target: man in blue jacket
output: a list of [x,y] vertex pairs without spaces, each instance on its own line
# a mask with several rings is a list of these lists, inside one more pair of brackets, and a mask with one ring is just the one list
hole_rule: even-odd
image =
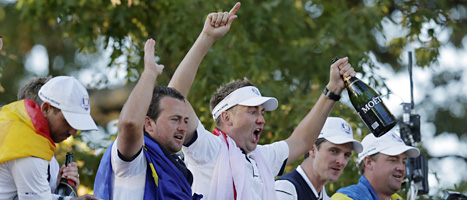
[[192,199],[191,184],[193,176],[178,157],[173,155],[181,149],[186,132],[186,122],[188,118],[188,113],[183,96],[173,88],[159,86],[155,87],[157,78],[162,72],[164,66],[155,63],[154,49],[155,41],[150,38],[146,43],[144,50],[144,69],[139,80],[122,109],[119,120],[117,137],[104,154],[97,173],[94,188],[95,195],[100,198],[109,199]]
[[331,198],[335,200],[347,200],[351,199],[366,200],[402,200],[402,197],[401,197],[395,193],[401,189],[401,184],[405,177],[405,164],[408,157],[414,158],[419,156],[420,152],[416,147],[407,146],[393,129],[393,130],[378,138],[376,138],[373,134],[369,134],[362,140],[363,152],[358,155],[358,164],[361,175],[358,184],[339,189]]

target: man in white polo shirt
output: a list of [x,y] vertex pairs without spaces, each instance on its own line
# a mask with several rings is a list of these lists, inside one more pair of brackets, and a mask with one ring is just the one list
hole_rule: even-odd
[[[76,183],[75,187],[78,188],[80,183],[78,171],[78,166],[76,162],[72,162],[68,164],[68,166],[63,165],[60,167],[58,162],[54,155],[49,163],[47,174],[48,179],[50,188],[51,188],[51,192],[54,192],[59,183],[63,174],[66,178],[70,179]],[[30,80],[18,90],[17,97],[18,101],[25,99],[30,99],[35,101],[40,106],[43,102],[39,97],[39,91],[44,84],[52,78],[52,76],[47,77],[35,77]],[[52,200],[60,199],[60,195],[52,193]],[[72,197],[65,197],[64,200],[67,200]]]
[[[11,103],[0,108],[0,199],[53,199],[47,178],[48,163],[53,157],[56,145],[71,136],[76,136],[79,130],[98,130],[90,114],[90,108],[89,96],[86,89],[79,81],[72,77],[68,76],[58,76],[53,78],[43,85],[38,92],[38,96],[42,102],[40,105],[30,99],[25,99]],[[96,199],[94,196],[86,195],[80,199]]]
[[278,198],[282,200],[328,200],[332,199],[326,193],[324,185],[327,182],[335,182],[339,178],[347,164],[353,150],[358,153],[362,152],[363,147],[361,143],[354,139],[352,130],[350,126],[344,119],[336,117],[328,117],[320,134],[317,140],[310,151],[305,155],[305,159],[296,169],[277,179],[275,183],[275,188]]
[[407,157],[414,158],[419,156],[420,152],[417,148],[406,145],[393,129],[377,139],[373,134],[369,134],[362,140],[363,152],[358,155],[358,160],[357,160],[360,172],[362,175],[359,179],[357,184],[342,188],[340,188],[331,198],[335,200],[350,200],[355,199],[378,200],[402,200],[402,197],[401,197],[395,193],[401,189],[401,184],[405,177],[405,165]]
[[[264,112],[275,110],[279,104],[275,97],[263,97],[258,89],[249,80],[233,81],[221,87],[212,96],[210,104],[211,112],[217,125],[212,133],[204,128],[190,105],[186,136],[183,150],[187,166],[192,172],[194,177],[193,192],[204,195],[205,199],[277,199],[274,187],[274,176],[279,175],[283,166],[308,152],[318,136],[325,121],[335,102],[339,100],[340,94],[345,87],[342,77],[355,76],[355,71],[348,62],[348,58],[342,58],[330,66],[330,80],[314,107],[300,123],[288,139],[267,145],[257,145],[265,124]],[[168,86],[173,87],[179,91],[186,97],[193,82],[200,63],[213,43],[227,32],[236,16],[237,5],[228,13],[211,13],[206,21],[202,32],[191,49],[176,70]],[[212,29],[212,21],[221,22]]]

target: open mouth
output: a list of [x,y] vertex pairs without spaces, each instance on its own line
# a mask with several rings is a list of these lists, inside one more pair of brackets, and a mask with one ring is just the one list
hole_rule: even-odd
[[259,140],[262,130],[261,128],[256,128],[258,129],[255,129],[253,133],[255,134],[253,134],[254,138],[254,142],[255,140],[256,144]]
[[183,141],[183,137],[184,139],[183,135],[175,135],[174,138],[180,141]]
[[401,181],[405,178],[401,175],[395,174],[397,175],[393,175],[393,177],[397,180],[403,182]]

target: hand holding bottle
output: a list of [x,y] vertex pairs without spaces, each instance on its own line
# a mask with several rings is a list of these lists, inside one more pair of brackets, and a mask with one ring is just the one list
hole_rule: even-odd
[[[350,100],[352,104],[364,123],[375,136],[379,137],[387,132],[394,127],[397,123],[394,116],[390,112],[386,107],[383,102],[380,96],[369,86],[363,82],[359,79],[353,76],[348,76],[347,77],[345,73],[343,74],[345,86],[347,89]],[[334,63],[332,66],[343,62],[342,59],[335,58],[331,61]],[[348,61],[344,58],[346,63]]]
[[330,80],[326,87],[326,88],[334,93],[334,94],[339,95],[345,89],[345,85],[343,77],[354,77],[356,73],[350,63],[348,63],[348,57],[347,57],[334,61],[330,68]]
[[69,151],[66,155],[66,160],[64,165],[60,168],[57,187],[55,193],[60,195],[63,196],[72,196],[71,200],[100,200],[100,199],[93,195],[91,195],[87,194],[79,197],[77,197],[77,193],[76,189],[79,185],[80,183],[79,178],[78,167],[77,163],[73,162],[72,163],[73,157],[73,153]]
[[[60,179],[60,181],[54,193],[59,195],[62,196],[68,196],[77,197],[76,184],[72,179],[68,179],[64,174]],[[65,166],[69,167],[68,166],[73,162],[73,153],[71,152],[67,152],[65,162]],[[77,175],[78,177],[80,176],[78,175]],[[72,172],[67,172],[70,173]],[[79,178],[78,181],[79,183]]]
[[78,170],[78,166],[76,162],[72,162],[67,165],[69,166],[65,166],[65,164],[60,168],[57,180],[57,186],[60,182],[61,177],[64,177],[76,183],[76,188],[78,187],[80,183]]

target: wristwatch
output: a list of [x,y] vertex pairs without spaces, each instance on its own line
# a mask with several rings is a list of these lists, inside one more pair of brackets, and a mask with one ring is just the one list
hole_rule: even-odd
[[326,86],[323,91],[323,93],[327,98],[335,101],[339,101],[341,97],[341,96],[336,94],[332,91],[330,91]]

